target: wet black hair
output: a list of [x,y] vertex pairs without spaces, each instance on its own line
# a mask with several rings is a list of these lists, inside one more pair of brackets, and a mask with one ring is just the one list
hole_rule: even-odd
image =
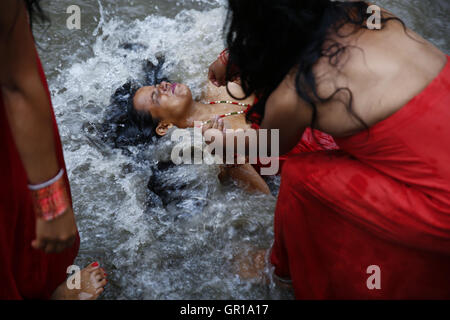
[[30,28],[33,29],[33,24],[34,22],[43,23],[48,23],[51,21],[50,20],[43,10],[41,6],[41,0],[23,0],[26,6],[29,16],[29,18]]
[[110,144],[115,148],[120,148],[128,146],[144,144],[152,139],[155,127],[152,117],[145,113],[136,111],[133,106],[133,98],[136,92],[141,86],[137,81],[130,81],[125,84],[116,90],[111,99],[111,105],[108,107],[103,124],[104,140]]
[[163,67],[165,60],[163,56],[157,57],[158,62],[155,66],[150,60],[145,60],[143,64],[144,79],[138,80],[130,80],[116,90],[111,98],[111,104],[109,105],[101,128],[103,140],[114,148],[123,148],[129,146],[134,146],[143,145],[151,142],[154,137],[159,137],[154,133],[159,122],[158,119],[153,119],[151,115],[147,112],[138,111],[134,108],[133,99],[136,93],[141,87],[157,85],[163,81],[168,81],[168,79],[162,75]]
[[[371,14],[367,13],[369,5],[365,1],[353,2],[344,2],[324,0],[229,0],[228,13],[224,30],[230,55],[230,62],[227,67],[227,77],[229,81],[235,77],[234,70],[238,70],[245,97],[235,97],[229,92],[235,99],[244,99],[253,94],[258,95],[259,101],[247,116],[254,112],[264,117],[265,104],[270,95],[279,85],[290,71],[296,69],[296,81],[295,85],[298,95],[310,105],[313,111],[310,127],[314,128],[317,120],[317,103],[331,101],[339,92],[347,92],[349,102],[344,102],[349,113],[367,128],[367,124],[352,110],[353,100],[353,94],[349,88],[338,88],[330,97],[320,97],[317,91],[317,85],[313,70],[314,64],[322,57],[327,57],[331,65],[337,67],[339,63],[339,59],[348,47],[330,39],[330,35],[334,33],[343,38],[355,33],[362,29],[367,29],[367,21]],[[398,18],[382,13],[381,25],[382,29],[389,20],[396,20],[401,23],[406,31],[404,23]],[[344,34],[341,30],[344,25],[354,25],[354,30],[349,34]],[[331,43],[324,48],[325,43]]]

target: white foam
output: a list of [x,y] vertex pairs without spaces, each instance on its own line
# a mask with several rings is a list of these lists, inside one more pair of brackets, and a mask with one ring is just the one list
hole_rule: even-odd
[[[101,138],[85,131],[84,126],[103,122],[113,92],[129,79],[140,78],[143,58],[156,62],[155,54],[162,53],[166,58],[165,73],[173,80],[187,84],[198,98],[206,84],[207,68],[223,48],[222,27],[225,11],[222,6],[208,11],[182,10],[173,18],[151,15],[143,20],[128,21],[118,16],[108,20],[104,11],[94,32],[95,38],[90,57],[66,66],[52,84],[53,100],[65,149],[65,155],[82,243],[77,263],[81,266],[97,259],[107,271],[111,286],[104,291],[107,298],[185,299],[194,298],[250,298],[259,299],[280,297],[280,291],[267,291],[265,285],[242,284],[232,272],[232,256],[238,251],[256,247],[270,245],[275,198],[270,196],[251,196],[233,186],[222,186],[217,178],[218,168],[213,166],[182,166],[170,169],[166,172],[152,172],[151,165],[169,158],[172,145],[167,136],[144,152],[131,146],[128,154],[101,144]],[[157,175],[163,189],[171,191],[169,203],[165,208],[158,197],[147,189],[148,178]],[[135,52],[119,48],[122,43],[138,43],[146,46]],[[196,2],[210,4],[225,3],[223,1],[204,0]],[[75,51],[73,61],[79,60]],[[150,207],[148,201],[155,201]]]

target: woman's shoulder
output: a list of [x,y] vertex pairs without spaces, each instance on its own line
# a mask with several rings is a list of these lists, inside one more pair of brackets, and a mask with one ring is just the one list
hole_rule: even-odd
[[[422,90],[437,76],[447,60],[446,55],[427,41],[416,34],[412,30],[404,28],[402,24],[397,21],[390,21],[383,30],[364,30],[345,38],[336,38],[346,49],[332,62],[329,57],[321,57],[313,67],[316,93],[327,102],[317,100],[318,126],[325,132],[339,136],[347,133],[364,129],[360,121],[356,121],[348,111],[348,104],[352,102],[352,109],[366,124],[370,126],[388,117],[397,111]],[[295,68],[284,80],[286,85],[278,87],[276,93],[277,97],[284,100],[289,99],[293,100],[292,95],[296,93],[295,88]],[[312,108],[300,102],[299,106],[303,108]],[[311,92],[310,88],[305,88]]]

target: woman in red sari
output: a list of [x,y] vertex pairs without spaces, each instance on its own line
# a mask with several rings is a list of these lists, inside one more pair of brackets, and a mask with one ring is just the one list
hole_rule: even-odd
[[101,294],[106,283],[106,275],[97,262],[82,270],[78,279],[73,278],[73,290],[66,285],[67,267],[72,265],[79,249],[79,239],[71,202],[69,184],[67,177],[60,140],[44,73],[36,51],[28,20],[36,15],[43,17],[38,1],[1,0],[0,6],[0,145],[2,152],[0,159],[1,187],[0,185],[0,299],[95,299]]
[[[229,0],[228,25],[229,62],[226,72],[217,62],[211,66],[210,78],[220,86],[236,76],[235,70],[239,70],[240,81],[246,94],[258,94],[262,100],[254,109],[262,118],[261,129],[280,129],[280,152],[285,153],[292,149],[309,126],[333,136],[340,149],[299,153],[289,158],[283,167],[281,186],[275,214],[275,241],[271,251],[270,260],[278,277],[292,281],[296,297],[300,299],[385,299],[450,298],[450,148],[450,62],[448,56],[405,26],[400,20],[385,10],[378,11],[363,1],[339,2],[324,0],[239,1]],[[223,128],[223,124],[217,121],[207,127]],[[372,27],[377,17],[381,17],[379,24]]]

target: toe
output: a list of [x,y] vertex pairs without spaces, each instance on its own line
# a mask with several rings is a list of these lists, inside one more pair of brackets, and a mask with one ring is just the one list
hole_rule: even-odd
[[96,299],[104,292],[104,288],[102,287],[103,288],[98,288],[95,293],[95,299]]
[[106,271],[102,268],[100,268],[102,274],[106,277],[107,275]]
[[98,288],[97,290],[101,288],[104,288],[108,282],[108,280],[106,279],[104,279],[102,280],[98,282],[97,281],[96,287]]
[[97,270],[101,267],[100,266],[98,262],[94,262],[92,263],[88,266],[85,268],[90,272],[92,272]]
[[92,273],[96,281],[100,281],[104,279],[105,277],[105,273],[100,269],[95,270],[93,273]]

